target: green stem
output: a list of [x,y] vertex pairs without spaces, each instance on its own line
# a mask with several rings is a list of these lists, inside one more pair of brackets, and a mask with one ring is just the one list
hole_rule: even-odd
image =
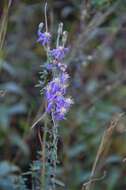
[[52,151],[53,159],[54,159],[53,162],[53,190],[57,189],[55,187],[55,183],[56,171],[57,157],[57,140],[58,136],[57,123],[55,121],[53,113],[52,112],[52,116],[53,126],[52,131],[53,135],[52,133],[53,137],[53,147]]
[[42,153],[42,184],[41,182],[42,186],[42,189],[41,190],[45,189],[45,181],[46,167],[46,145],[47,131],[47,119],[45,119],[44,126],[43,142]]

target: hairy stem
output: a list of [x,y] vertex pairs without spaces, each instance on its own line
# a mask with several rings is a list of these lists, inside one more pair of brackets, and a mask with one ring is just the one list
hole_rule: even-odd
[[43,188],[42,189],[46,188],[45,187],[45,182],[46,168],[46,145],[47,131],[47,119],[45,119],[44,126],[43,142],[42,153],[42,186]]

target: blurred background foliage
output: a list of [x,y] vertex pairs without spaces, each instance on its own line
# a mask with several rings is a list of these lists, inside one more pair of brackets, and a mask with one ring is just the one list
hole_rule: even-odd
[[[115,113],[125,112],[126,108],[126,31],[126,0],[121,0],[48,0],[48,17],[50,30],[56,39],[57,26],[60,21],[64,22],[64,27],[69,33],[68,43],[70,47],[70,52],[65,61],[69,68],[69,72],[71,76],[71,84],[69,90],[74,99],[75,103],[68,115],[67,120],[61,123],[59,140],[58,142],[59,164],[57,174],[57,178],[64,182],[66,190],[74,190],[81,189],[83,183],[88,181],[92,167],[103,133],[109,125],[109,122]],[[0,52],[0,190],[13,190],[38,189],[33,187],[32,175],[37,169],[37,153],[40,149],[40,145],[37,132],[42,123],[37,124],[36,128],[31,131],[31,126],[36,119],[43,113],[43,98],[40,96],[39,89],[35,87],[39,79],[39,72],[42,68],[39,66],[45,62],[45,54],[41,46],[36,43],[37,35],[36,35],[38,24],[44,20],[44,1],[36,0],[12,0],[11,6],[8,7],[8,0],[2,0],[0,3],[0,41],[1,45]],[[105,170],[107,175],[102,180],[95,182],[94,190],[122,190],[126,189],[126,165],[125,161],[126,151],[126,119],[125,116],[119,121],[117,128],[108,140],[111,142],[108,152],[99,165],[96,177],[102,177]],[[56,189],[64,189],[59,187]]]

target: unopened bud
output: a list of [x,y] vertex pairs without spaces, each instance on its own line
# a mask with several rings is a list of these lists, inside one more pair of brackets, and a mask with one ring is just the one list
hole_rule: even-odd
[[45,23],[41,22],[38,27],[38,29],[40,32],[43,28],[44,24]]
[[87,58],[88,61],[92,61],[93,58],[92,55],[88,55]]
[[58,35],[61,35],[63,30],[63,23],[60,23],[58,29]]
[[63,46],[65,45],[67,40],[68,34],[68,32],[66,31],[63,32],[62,40]]

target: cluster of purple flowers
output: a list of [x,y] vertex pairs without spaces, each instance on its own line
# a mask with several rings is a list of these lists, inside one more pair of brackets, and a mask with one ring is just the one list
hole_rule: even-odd
[[73,102],[71,98],[69,97],[65,97],[66,93],[66,90],[68,86],[68,82],[69,76],[67,73],[63,73],[58,77],[54,78],[51,82],[49,82],[46,88],[46,96],[48,104],[46,112],[47,111],[49,113],[53,112],[54,116],[56,120],[63,120],[65,117],[65,115],[68,111],[70,107]]
[[64,48],[63,46],[59,46],[59,47],[50,51],[50,55],[55,59],[57,60],[61,60],[65,57],[66,53],[70,50],[68,48]]
[[40,44],[44,46],[50,42],[51,38],[51,34],[47,32],[42,33],[41,31],[38,31],[38,37],[39,35],[37,42],[38,42],[42,43]]
[[[66,71],[67,70],[67,66],[63,63],[62,64],[62,60],[65,56],[68,51],[68,48],[66,48],[63,46],[58,46],[57,48],[50,50],[49,51],[49,55],[51,58],[51,63],[47,64],[47,68],[50,70],[54,67],[56,67],[58,70],[57,76],[52,79],[53,80],[49,82],[45,88],[45,94],[47,102],[47,105],[46,112],[54,115],[55,120],[61,120],[65,119],[65,116],[68,111],[70,107],[73,102],[71,98],[70,97],[66,97],[66,91],[68,86],[68,82],[69,76]],[[37,41],[41,43],[41,45],[45,46],[50,44],[51,37],[50,33],[44,32],[42,33],[39,28],[38,35],[38,39]]]

